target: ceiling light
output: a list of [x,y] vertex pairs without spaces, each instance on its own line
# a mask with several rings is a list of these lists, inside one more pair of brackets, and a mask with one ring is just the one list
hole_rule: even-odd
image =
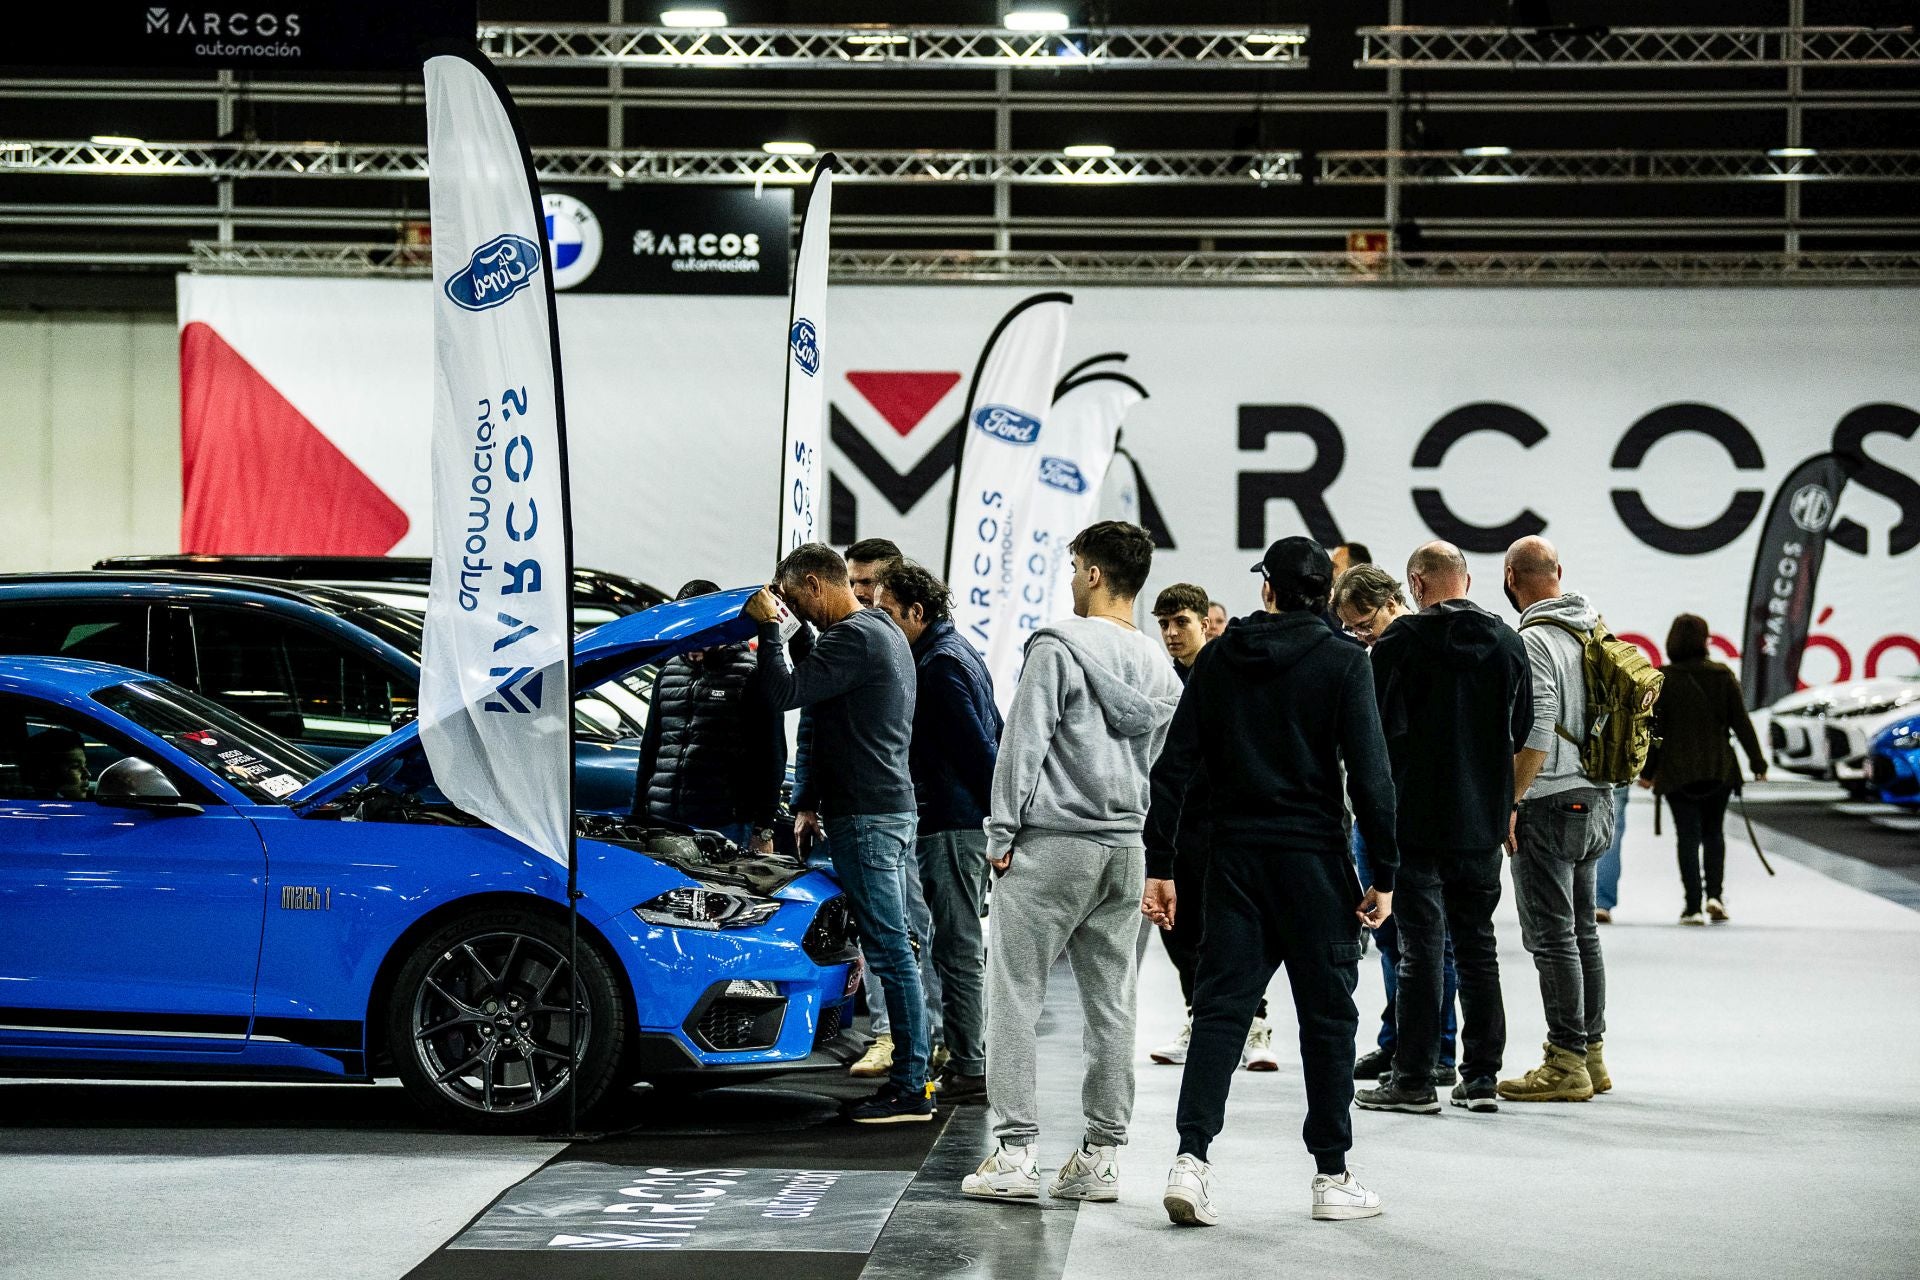
[[123,135],[106,135],[92,135],[89,140],[91,144],[103,146],[121,146],[125,147],[145,145],[145,140],[138,137]]
[[1770,149],[1767,153],[1768,157],[1781,158],[1804,158],[1818,155],[1816,149],[1802,146],[1793,146]]
[[808,142],[791,140],[776,140],[764,142],[760,148],[766,154],[785,156],[812,156],[816,150],[814,145]]
[[1244,42],[1250,46],[1301,45],[1307,41],[1304,33],[1280,31],[1281,32],[1251,32],[1244,37]]
[[1079,144],[1063,147],[1063,155],[1072,158],[1110,158],[1116,154],[1116,148],[1103,144]]
[[1477,146],[1463,149],[1461,155],[1468,157],[1497,157],[1512,155],[1511,148],[1504,146]]
[[905,44],[910,42],[910,37],[906,34],[880,29],[867,30],[863,29],[848,35],[847,42],[853,45],[871,46]]
[[716,9],[670,9],[660,13],[660,21],[664,26],[676,28],[722,28],[728,25],[726,13]]
[[1046,10],[1016,10],[1005,14],[1002,25],[1008,30],[1028,32],[1045,32],[1067,30],[1071,23],[1067,15],[1058,11]]

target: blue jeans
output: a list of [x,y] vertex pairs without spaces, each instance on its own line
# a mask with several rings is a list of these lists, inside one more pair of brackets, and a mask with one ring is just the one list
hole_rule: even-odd
[[[1381,959],[1386,1000],[1376,1044],[1390,1055],[1395,1051],[1397,1041],[1395,1015],[1400,957],[1398,928],[1392,915],[1372,934]],[[1458,977],[1452,938],[1450,933],[1445,939],[1443,957],[1443,1029],[1439,1057],[1441,1066],[1453,1068],[1457,1059],[1457,1007]],[[1372,883],[1364,842],[1357,827],[1351,832],[1351,844],[1360,880],[1364,888]]]
[[1623,784],[1614,788],[1612,797],[1614,820],[1613,834],[1609,848],[1599,861],[1597,873],[1597,908],[1610,912],[1617,906],[1619,881],[1621,870],[1621,856],[1627,809],[1633,788],[1631,784]]
[[925,1089],[930,1041],[925,994],[910,938],[908,922],[908,877],[915,865],[909,856],[916,839],[917,815],[910,812],[895,814],[859,814],[825,820],[829,849],[837,878],[848,897],[860,930],[865,961],[883,985],[895,1046],[890,1080],[902,1090],[919,1095]]
[[[928,1013],[930,1046],[942,1042],[942,992],[940,976],[933,963],[935,930],[933,918],[924,889],[924,872],[919,863],[917,843],[908,847],[905,860],[906,920],[914,944]],[[877,974],[870,974],[865,985],[865,1004],[874,1034],[891,1034],[892,1027],[886,1001],[885,984]],[[979,971],[984,974],[984,961]]]

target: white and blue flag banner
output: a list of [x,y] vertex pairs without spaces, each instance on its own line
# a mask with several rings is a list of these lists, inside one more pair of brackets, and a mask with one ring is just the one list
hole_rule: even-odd
[[825,540],[821,532],[824,504],[821,493],[826,377],[823,365],[834,156],[830,152],[818,159],[804,215],[796,259],[787,336],[785,414],[782,453],[778,554],[782,557],[803,544]]
[[438,787],[454,804],[564,865],[568,862],[572,816],[570,557],[562,409],[543,212],[518,132],[493,78],[467,58],[448,55],[427,60],[426,77],[434,278],[434,397],[431,445],[433,563],[422,658],[419,731]]
[[1047,424],[1073,299],[1066,293],[1045,293],[1024,300],[1004,316],[983,350],[968,397],[950,527],[947,570],[956,629],[982,654],[995,683],[996,697],[1003,709],[1010,703],[1025,641],[1049,617],[1039,612],[1040,601],[1021,598],[1019,585],[1027,576],[1026,564],[1035,553],[1022,536],[1043,463],[1053,450]]
[[[1144,388],[1124,374],[1109,371],[1085,373],[1067,379],[1052,404],[1045,430],[1048,445],[1041,460],[1020,541],[1031,550],[1017,567],[1016,594],[1021,601],[1034,601],[1043,623],[1070,615],[1072,566],[1068,546],[1078,532],[1098,520],[1103,486],[1115,457],[1120,431],[1127,414],[1148,395]],[[1021,653],[1016,651],[1007,694],[1018,677]],[[996,691],[1001,685],[1000,672],[994,673]],[[1135,496],[1136,513],[1128,522],[1139,523]]]

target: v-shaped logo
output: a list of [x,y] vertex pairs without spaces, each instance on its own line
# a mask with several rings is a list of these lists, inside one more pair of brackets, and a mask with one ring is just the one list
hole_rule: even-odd
[[[957,419],[907,472],[899,472],[837,405],[831,405],[828,429],[833,446],[902,516],[908,513],[950,472],[958,456],[961,427]],[[903,438],[915,431],[949,395],[963,375],[949,371],[849,371],[845,379],[890,428]],[[829,537],[842,544],[858,540],[857,498],[840,476],[829,473]]]

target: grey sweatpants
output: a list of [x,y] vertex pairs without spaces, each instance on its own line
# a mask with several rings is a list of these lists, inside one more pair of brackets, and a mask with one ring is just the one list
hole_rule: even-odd
[[1039,1133],[1036,1094],[1036,1040],[1050,968],[1063,953],[1072,963],[1083,1009],[1085,1072],[1082,1091],[1086,1141],[1100,1145],[1124,1145],[1133,1104],[1137,961],[1145,851],[1141,846],[1111,847],[1071,835],[1031,832],[1016,839],[1010,870],[994,882],[987,970],[987,1089],[997,1139],[1015,1147],[1034,1142]]

